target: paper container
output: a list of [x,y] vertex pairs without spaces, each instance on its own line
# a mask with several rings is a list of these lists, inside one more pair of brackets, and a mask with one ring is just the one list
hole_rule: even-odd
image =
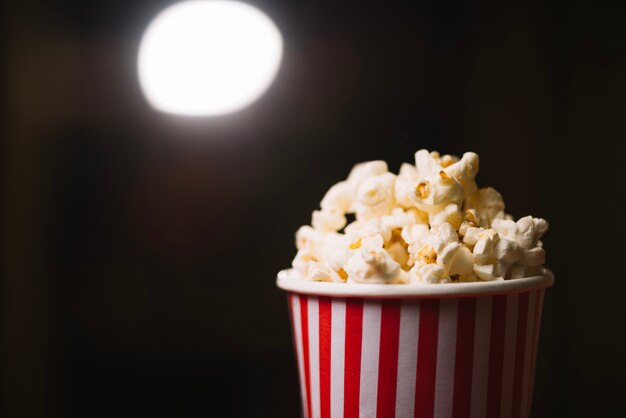
[[432,285],[347,285],[304,281],[291,277],[289,270],[278,274],[277,285],[287,291],[299,374],[304,418],[358,417],[529,417],[532,398],[534,373],[542,307],[545,289],[553,284],[554,277],[549,271],[546,275],[500,282],[467,283]]

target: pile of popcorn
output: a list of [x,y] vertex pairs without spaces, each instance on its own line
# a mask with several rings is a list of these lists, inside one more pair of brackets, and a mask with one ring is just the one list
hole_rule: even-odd
[[[534,276],[544,272],[545,253],[540,239],[549,227],[545,220],[528,216],[515,221],[506,213],[502,195],[492,188],[478,188],[475,179],[479,166],[478,154],[469,152],[459,157],[420,150],[415,155],[415,165],[403,164],[397,176],[389,171],[385,161],[364,162],[354,166],[347,179],[332,186],[321,201],[320,210],[313,211],[311,226],[302,226],[296,233],[297,254],[291,264],[299,276],[308,280],[345,283],[441,283],[503,280]],[[346,214],[354,214],[355,221],[347,225]]]

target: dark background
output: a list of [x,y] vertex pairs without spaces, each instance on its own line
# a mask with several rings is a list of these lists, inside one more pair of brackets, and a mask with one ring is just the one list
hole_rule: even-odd
[[607,417],[623,415],[626,362],[624,291],[626,157],[626,27],[623,13],[605,8],[590,9],[582,2],[525,2],[521,5],[466,4],[460,8],[444,2],[374,3],[329,1],[301,2],[282,0],[251,1],[275,20],[285,39],[284,59],[275,83],[259,101],[239,113],[217,118],[196,119],[171,116],[152,111],[141,96],[136,76],[136,56],[140,36],[150,19],[171,1],[127,0],[78,1],[10,0],[5,4],[2,74],[3,103],[1,333],[1,417],[298,417],[299,396],[285,298],[274,284],[276,271],[288,266],[295,253],[293,235],[332,183],[344,178],[354,163],[369,159],[386,159],[394,171],[420,147],[458,154],[471,149],[481,156],[480,184],[498,188],[515,217],[530,214],[548,219],[552,226],[544,241],[557,281],[546,297],[533,416]]

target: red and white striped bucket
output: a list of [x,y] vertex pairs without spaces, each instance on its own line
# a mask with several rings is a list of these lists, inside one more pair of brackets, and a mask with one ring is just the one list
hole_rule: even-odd
[[288,272],[280,272],[277,285],[287,291],[299,372],[304,418],[370,417],[529,417],[532,399],[534,372],[544,292],[554,281],[552,274],[502,282],[466,283],[423,286],[405,285],[361,285],[357,286],[312,282],[291,278]]

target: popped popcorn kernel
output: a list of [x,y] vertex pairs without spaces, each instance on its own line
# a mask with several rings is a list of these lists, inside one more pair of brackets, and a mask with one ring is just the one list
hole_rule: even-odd
[[431,264],[436,262],[437,258],[437,253],[434,249],[434,248],[428,245],[424,245],[418,252],[418,255],[420,260],[424,264]]
[[419,198],[426,198],[428,195],[428,183],[426,182],[421,182],[416,186],[415,193]]

